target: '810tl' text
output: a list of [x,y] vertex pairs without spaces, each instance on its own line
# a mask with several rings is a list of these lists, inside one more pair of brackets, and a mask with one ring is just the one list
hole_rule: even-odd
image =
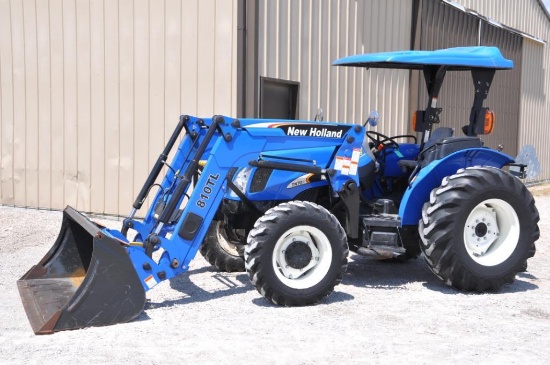
[[210,195],[213,191],[213,187],[217,184],[216,183],[219,178],[219,173],[214,175],[210,174],[207,180],[205,185],[203,186],[202,191],[200,195],[200,199],[196,202],[196,205],[201,208],[204,208],[206,205],[206,200],[210,199]]

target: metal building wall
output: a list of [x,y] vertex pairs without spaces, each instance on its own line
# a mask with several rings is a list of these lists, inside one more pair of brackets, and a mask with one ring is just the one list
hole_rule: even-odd
[[540,0],[487,0],[483,1],[469,0],[455,0],[459,3],[501,23],[529,34],[546,42],[546,44],[527,38],[523,40],[520,101],[521,105],[520,109],[518,146],[531,145],[535,147],[541,166],[541,175],[533,180],[550,180],[550,145],[548,141],[550,137],[547,121],[550,117],[550,101],[547,97],[550,93],[550,45],[550,20],[543,9]]
[[127,214],[135,196],[181,114],[211,116],[212,114],[236,114],[237,0],[53,0],[45,1],[23,0],[0,0],[0,204],[59,209],[69,204],[80,210],[114,214]]
[[[416,18],[417,26],[417,34],[414,44],[414,49],[431,50],[444,48],[477,45],[478,23],[474,18],[466,16],[461,12],[436,0],[419,0],[419,13]],[[451,127],[455,129],[455,135],[461,135],[461,127],[467,123],[473,100],[473,87],[470,73],[464,72],[448,72],[439,95],[438,102],[443,111],[440,117],[441,124],[433,127]],[[426,108],[428,100],[426,87],[423,76],[420,72],[414,71],[414,77],[418,86],[411,87],[411,95],[418,95],[411,100],[413,110]]]
[[495,20],[505,25],[544,40],[549,41],[547,37],[549,32],[548,18],[544,11],[543,6],[539,0],[467,0],[452,0],[465,7],[476,11],[484,16]]
[[486,145],[492,148],[496,148],[500,145],[504,147],[503,152],[515,157],[521,147],[518,143],[518,137],[520,129],[521,97],[522,49],[523,40],[521,36],[509,32],[501,28],[494,27],[484,22],[481,22],[482,29],[481,36],[481,45],[493,46],[497,46],[505,57],[514,61],[514,69],[507,71],[497,71],[493,80],[488,97],[484,104],[496,112],[496,125],[493,133],[482,137]]
[[[415,48],[427,50],[461,46],[471,46],[482,45],[499,47],[505,57],[514,60],[515,68],[510,71],[497,71],[493,80],[489,96],[484,104],[496,112],[497,118],[497,124],[493,134],[481,137],[487,147],[496,148],[501,144],[504,148],[503,152],[513,156],[517,155],[520,107],[520,85],[522,45],[521,36],[493,26],[488,23],[437,0],[422,0],[420,31],[420,37],[415,43]],[[448,72],[444,84],[439,96],[439,103],[443,110],[441,117],[441,126],[454,127],[456,136],[464,135],[461,128],[468,123],[471,108],[474,96],[474,88],[470,72]],[[420,83],[419,99],[420,106],[424,109],[427,102],[425,83]]]
[[518,143],[520,147],[527,145],[532,145],[535,149],[540,165],[541,175],[531,180],[538,181],[550,179],[550,129],[548,123],[550,119],[550,104],[548,97],[550,94],[550,53],[548,49],[549,45],[543,46],[539,43],[526,39],[523,43],[523,66],[521,78],[521,107],[520,126]]
[[372,109],[379,110],[381,123],[377,130],[389,134],[400,134],[407,130],[409,117],[408,112],[409,73],[405,71],[387,70],[370,70],[332,67],[331,63],[336,59],[353,54],[410,49],[411,33],[412,2],[397,0],[380,1],[352,0],[259,0],[259,38],[258,51],[260,76],[300,82],[298,118],[303,119],[313,118],[319,107],[323,108],[325,120],[355,123],[362,123]]

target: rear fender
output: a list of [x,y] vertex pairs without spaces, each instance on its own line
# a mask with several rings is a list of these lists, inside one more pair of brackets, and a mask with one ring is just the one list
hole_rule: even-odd
[[417,225],[421,217],[423,204],[429,200],[430,192],[435,188],[441,185],[443,178],[454,174],[460,169],[475,166],[490,166],[498,168],[502,168],[506,164],[514,162],[513,158],[500,152],[486,148],[474,148],[476,149],[463,150],[453,153],[439,160],[435,160],[420,170],[418,174],[413,180],[406,191],[401,202],[399,210],[399,214],[403,226],[410,225]]

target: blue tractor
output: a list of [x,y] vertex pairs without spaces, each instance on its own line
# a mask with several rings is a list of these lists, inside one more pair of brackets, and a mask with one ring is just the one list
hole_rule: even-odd
[[[524,177],[527,166],[515,163],[512,157],[485,147],[478,135],[492,133],[495,114],[483,105],[496,71],[514,67],[495,47],[466,47],[431,51],[411,51],[358,55],[336,60],[336,66],[422,70],[430,99],[425,110],[415,112],[414,130],[420,135],[387,136],[358,125],[305,121],[238,119],[220,116],[204,119],[183,115],[149,175],[120,231],[104,228],[69,207],[65,208],[61,231],[51,250],[17,282],[21,297],[33,330],[38,334],[91,326],[107,325],[132,320],[144,309],[146,292],[160,282],[185,272],[198,251],[221,271],[246,271],[254,287],[266,298],[277,305],[296,306],[315,304],[331,293],[344,276],[349,251],[380,259],[409,259],[422,253],[430,269],[444,282],[462,291],[495,291],[527,268],[527,260],[535,254],[539,216],[532,196],[518,177]],[[447,71],[471,72],[475,92],[469,122],[463,129],[464,136],[454,136],[451,128],[432,128],[439,123],[438,95]],[[143,219],[135,218],[152,188],[157,192]],[[167,158],[182,132],[186,131],[170,164]],[[366,122],[374,126],[378,119],[374,112]],[[167,170],[160,183],[155,183],[165,165]]]

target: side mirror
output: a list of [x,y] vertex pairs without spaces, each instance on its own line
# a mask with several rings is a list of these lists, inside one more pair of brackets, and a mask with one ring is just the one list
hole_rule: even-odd
[[374,110],[370,112],[369,116],[366,121],[365,120],[364,126],[368,123],[371,127],[375,127],[378,125],[379,119],[379,115],[377,111]]

